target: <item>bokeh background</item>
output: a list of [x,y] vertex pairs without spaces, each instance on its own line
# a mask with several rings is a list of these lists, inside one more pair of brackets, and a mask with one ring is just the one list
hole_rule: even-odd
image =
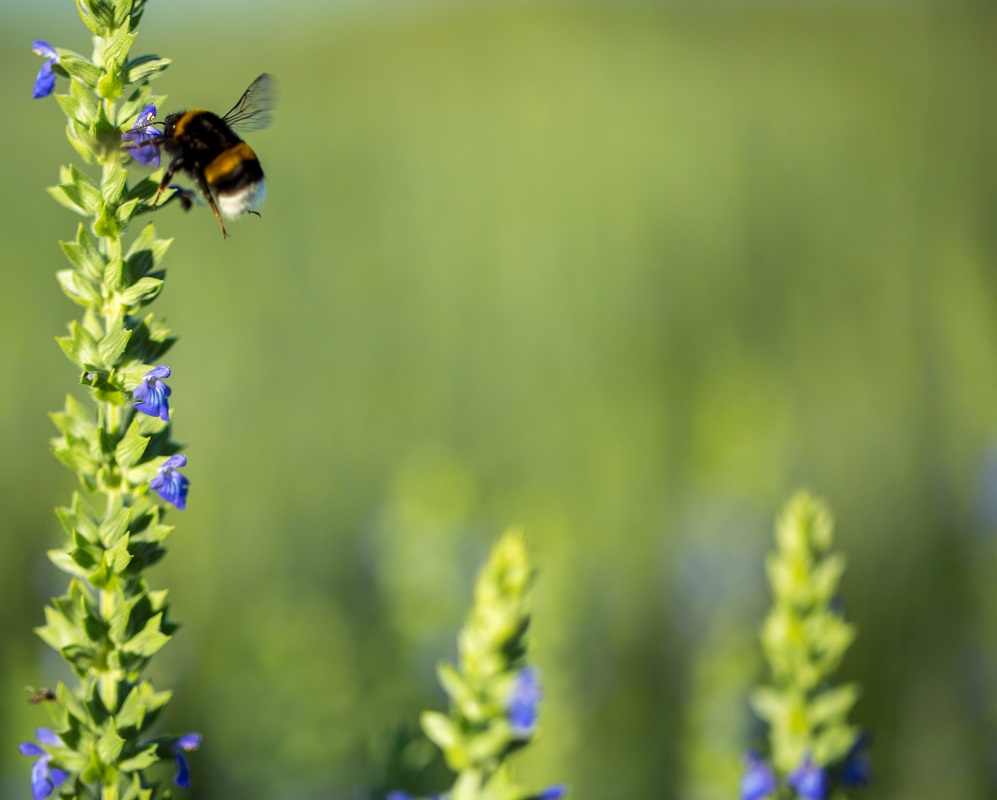
[[[443,705],[433,666],[453,656],[474,573],[506,524],[525,524],[540,566],[533,654],[548,687],[540,742],[517,765],[529,786],[568,781],[572,798],[734,798],[743,749],[760,741],[745,696],[762,675],[756,632],[768,603],[763,567],[775,513],[795,488],[808,486],[831,503],[849,562],[844,601],[860,632],[840,675],[865,687],[854,719],[872,729],[877,799],[997,797],[997,94],[997,10],[988,2],[422,2],[150,2],[135,49],[175,59],[157,87],[177,107],[228,109],[258,72],[276,73],[282,91],[274,127],[249,137],[269,176],[264,217],[235,224],[224,242],[208,209],[165,209],[155,218],[160,235],[174,236],[165,291],[155,308],[182,338],[172,354],[176,438],[189,444],[191,499],[153,582],[170,588],[182,631],[155,663],[155,681],[176,691],[164,729],[203,731],[191,798],[357,798],[392,785],[422,791],[442,788],[440,765],[416,735],[418,711]],[[29,52],[33,37],[89,53],[89,41],[70,1],[3,2],[0,59],[0,241],[0,503],[3,525],[0,565],[0,796],[27,796],[29,764],[14,748],[43,718],[21,687],[55,684],[63,669],[31,632],[65,581],[43,554],[61,538],[51,507],[68,501],[75,479],[46,452],[50,421],[77,377],[52,340],[78,312],[57,289],[58,239],[72,238],[77,220],[43,193],[72,155],[55,102],[28,99],[40,60]]]

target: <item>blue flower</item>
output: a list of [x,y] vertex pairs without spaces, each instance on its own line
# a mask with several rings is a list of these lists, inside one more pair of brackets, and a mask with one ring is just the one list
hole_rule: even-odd
[[558,800],[566,795],[567,791],[567,787],[562,784],[555,784],[545,789],[533,798],[536,800]]
[[745,759],[745,771],[741,779],[740,788],[740,800],[761,800],[773,794],[777,789],[778,785],[776,775],[768,763],[755,752],[748,752]]
[[157,110],[154,103],[149,103],[140,112],[131,130],[124,133],[121,138],[133,159],[142,165],[159,167],[160,163],[160,155],[159,144],[154,141],[164,133],[151,125],[156,116]]
[[828,794],[828,778],[826,770],[813,763],[811,756],[807,755],[799,767],[790,774],[787,779],[788,785],[796,792],[797,796],[806,800],[825,800]]
[[871,760],[866,749],[869,737],[867,732],[863,731],[859,735],[846,756],[839,775],[841,785],[847,787],[859,787],[868,785],[872,776]]
[[516,677],[507,702],[508,718],[514,732],[517,736],[526,737],[532,735],[536,725],[542,693],[538,675],[536,670],[529,666],[520,670]]
[[34,84],[32,98],[37,99],[46,97],[53,93],[55,85],[55,76],[53,70],[54,65],[59,62],[59,56],[56,50],[45,41],[36,39],[32,45],[32,51],[46,59],[37,76]]
[[[53,793],[57,787],[67,780],[69,772],[48,766],[52,756],[35,742],[24,742],[19,744],[19,752],[23,755],[31,756],[36,758],[31,775],[31,783],[34,800],[43,800]],[[53,746],[61,746],[62,742],[54,732],[46,728],[37,728],[36,733],[36,739],[42,744]]]
[[202,737],[200,733],[188,733],[178,738],[171,748],[177,763],[177,772],[174,778],[175,785],[187,790],[191,784],[189,768],[184,753],[198,749],[201,743]]
[[169,415],[168,398],[172,392],[171,388],[163,381],[171,375],[170,367],[166,366],[158,366],[144,374],[141,384],[134,389],[133,398],[139,402],[133,403],[136,410],[151,416],[158,417],[164,421],[169,421]]
[[163,499],[172,504],[179,510],[184,510],[189,487],[189,479],[176,470],[186,465],[186,457],[179,453],[168,458],[160,468],[158,473],[149,483],[150,488],[157,492]]

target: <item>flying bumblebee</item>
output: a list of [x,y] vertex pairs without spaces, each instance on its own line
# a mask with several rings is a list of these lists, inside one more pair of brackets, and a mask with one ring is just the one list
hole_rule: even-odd
[[[233,108],[222,117],[202,109],[193,109],[169,114],[163,122],[153,122],[156,112],[154,105],[149,104],[140,114],[132,130],[123,135],[127,148],[139,163],[159,166],[159,147],[172,157],[150,208],[155,209],[163,192],[169,187],[174,173],[180,170],[192,178],[204,196],[219,223],[224,237],[229,237],[221,216],[234,218],[247,213],[259,215],[256,209],[265,199],[265,180],[263,170],[255,153],[236,133],[263,129],[270,124],[274,98],[273,78],[265,72],[253,81]],[[189,199],[181,190],[180,195],[185,207],[189,207]],[[163,124],[162,132],[151,126]]]

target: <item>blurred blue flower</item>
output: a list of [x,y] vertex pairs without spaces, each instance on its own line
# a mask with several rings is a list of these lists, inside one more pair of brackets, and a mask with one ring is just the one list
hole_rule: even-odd
[[36,39],[32,45],[32,51],[46,59],[37,76],[34,84],[32,98],[37,99],[46,97],[53,93],[55,85],[55,76],[52,68],[60,60],[57,51],[45,41]]
[[[21,742],[18,748],[22,755],[37,757],[31,772],[31,783],[34,800],[43,800],[53,793],[56,788],[68,779],[69,773],[63,770],[48,767],[52,756],[34,742]],[[46,728],[37,728],[36,733],[36,739],[42,744],[53,746],[59,746],[63,744],[54,732]]]
[[385,800],[414,800],[413,796],[403,791],[394,790],[387,793]]
[[567,787],[562,784],[555,784],[545,789],[537,795],[535,796],[534,800],[557,800],[563,797],[567,794]]
[[799,767],[790,774],[787,779],[787,784],[796,792],[797,796],[806,800],[825,800],[828,794],[828,778],[826,770],[813,762],[811,756],[807,755]]
[[144,375],[140,384],[134,389],[133,398],[139,402],[134,402],[134,408],[141,412],[154,417],[158,417],[164,421],[169,421],[169,413],[168,398],[173,390],[164,381],[171,373],[169,366],[157,366]]
[[176,454],[167,459],[165,463],[160,467],[157,475],[150,481],[149,486],[166,501],[172,504],[179,510],[184,510],[189,487],[189,479],[176,470],[186,465],[186,457],[181,454]]
[[740,800],[761,800],[776,792],[778,784],[775,773],[765,760],[756,753],[748,751],[745,760],[745,771],[740,782]]
[[872,775],[871,760],[866,748],[869,738],[867,731],[862,731],[846,756],[840,772],[840,782],[843,787],[859,787],[869,785]]
[[176,742],[171,747],[177,763],[177,772],[174,778],[175,785],[186,790],[190,787],[190,777],[189,768],[184,753],[198,749],[201,743],[202,737],[200,733],[188,733],[178,738]]
[[537,721],[542,692],[537,671],[530,667],[525,667],[517,674],[507,702],[508,718],[515,734],[524,737],[532,735]]
[[155,141],[157,137],[162,137],[164,133],[151,125],[156,116],[157,110],[155,104],[149,103],[140,112],[131,130],[124,133],[121,138],[133,159],[142,165],[159,167],[160,163],[160,153],[159,146]]

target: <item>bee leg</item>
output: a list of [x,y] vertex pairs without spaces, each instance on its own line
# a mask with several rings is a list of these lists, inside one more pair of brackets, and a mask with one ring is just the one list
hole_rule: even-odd
[[176,170],[180,165],[178,161],[174,159],[170,164],[159,186],[153,202],[150,208],[155,211],[160,197],[168,186]]
[[229,236],[218,210],[215,200],[209,185],[203,175],[199,175],[197,182],[207,200],[212,211],[221,228],[223,234],[223,238],[228,238]]

